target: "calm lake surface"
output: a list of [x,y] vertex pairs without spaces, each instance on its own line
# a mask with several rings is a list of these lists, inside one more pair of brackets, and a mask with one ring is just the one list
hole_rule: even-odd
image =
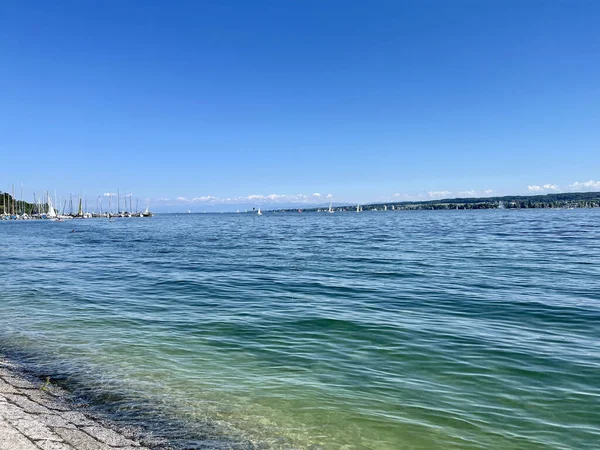
[[130,423],[143,423],[178,446],[219,448],[370,449],[597,449],[600,442],[600,210],[490,211],[450,211],[283,214],[161,215],[149,219],[75,220],[59,223],[41,221],[0,223],[0,352],[16,355],[41,372],[62,380],[94,407]]

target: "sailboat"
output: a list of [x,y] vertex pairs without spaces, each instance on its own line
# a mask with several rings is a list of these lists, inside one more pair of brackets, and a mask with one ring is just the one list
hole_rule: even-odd
[[83,213],[82,200],[81,195],[79,199],[78,211],[76,217],[81,218],[85,217],[84,216]]
[[56,219],[57,215],[56,212],[53,207],[52,200],[52,199],[48,192],[47,195],[48,211],[46,215],[46,216],[51,219]]
[[257,215],[261,216],[262,214],[260,207],[259,206],[257,213]]
[[191,214],[191,210],[188,209],[188,214]]
[[361,208],[360,204],[357,204],[357,208],[356,209],[357,213],[361,212],[362,210],[362,206]]
[[330,199],[330,204],[329,206],[328,213],[334,213],[334,211],[332,207],[332,199]]
[[153,213],[149,211],[149,200],[147,203],[147,206],[143,214],[144,217],[150,217],[154,214]]

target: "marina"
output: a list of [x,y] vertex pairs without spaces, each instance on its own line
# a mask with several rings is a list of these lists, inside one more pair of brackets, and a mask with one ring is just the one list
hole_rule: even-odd
[[149,209],[149,202],[147,202],[145,210],[141,211],[139,207],[139,202],[137,198],[134,209],[132,195],[124,196],[122,204],[120,195],[116,194],[117,198],[116,207],[113,208],[112,195],[108,196],[108,205],[103,204],[103,196],[98,196],[93,208],[88,208],[87,198],[70,195],[62,201],[62,209],[57,206],[61,204],[61,200],[55,195],[54,199],[48,192],[40,198],[34,193],[32,202],[27,202],[22,199],[16,200],[13,187],[12,194],[0,192],[2,199],[0,206],[0,220],[44,220],[61,221],[75,219],[106,218],[106,219],[119,218],[150,217],[154,214]]

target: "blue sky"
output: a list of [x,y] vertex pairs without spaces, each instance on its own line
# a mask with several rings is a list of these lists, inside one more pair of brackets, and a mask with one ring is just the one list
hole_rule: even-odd
[[600,189],[600,3],[592,1],[259,1],[54,1],[0,1],[0,155],[2,163],[0,190],[23,184],[26,193],[56,190],[63,197],[70,193],[93,197],[121,190],[164,208],[185,209],[235,208],[241,205],[325,202],[328,194],[337,202],[368,201]]

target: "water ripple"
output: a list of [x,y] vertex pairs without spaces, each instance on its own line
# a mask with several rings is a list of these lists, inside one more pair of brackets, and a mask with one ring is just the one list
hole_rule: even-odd
[[0,313],[0,350],[21,357],[39,371],[67,384],[94,409],[146,429],[180,447],[335,449],[595,449],[600,436],[600,215],[598,210],[522,211],[437,211],[348,214],[177,215],[138,220],[0,223],[2,309]]

